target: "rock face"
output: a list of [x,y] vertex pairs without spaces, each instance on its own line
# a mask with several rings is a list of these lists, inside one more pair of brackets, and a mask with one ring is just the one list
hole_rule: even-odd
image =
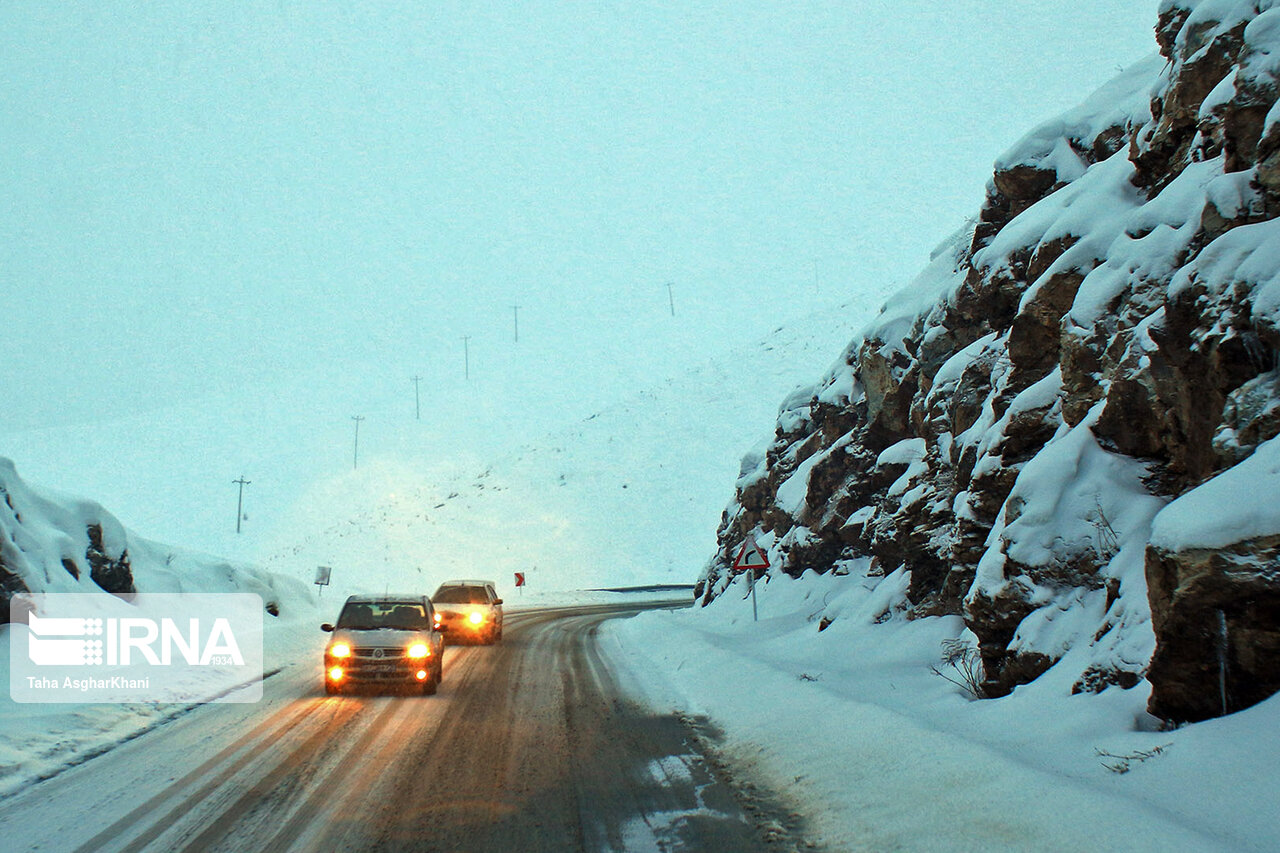
[[136,590],[125,530],[113,516],[97,504],[89,501],[55,500],[28,486],[17,474],[12,462],[0,458],[0,623],[9,620],[8,602],[15,594],[25,592],[107,592],[119,594],[132,593]]
[[[978,640],[989,696],[1000,696],[1055,666],[1069,648],[1088,647],[1075,689],[1090,691],[1151,681],[1150,710],[1170,720],[1195,720],[1244,707],[1280,689],[1280,511],[1257,507],[1262,495],[1280,495],[1280,467],[1247,464],[1280,436],[1280,8],[1233,0],[1164,0],[1156,29],[1160,54],[1129,69],[1076,109],[1036,129],[1000,158],[974,229],[941,247],[919,279],[891,301],[825,378],[785,402],[768,452],[748,459],[719,532],[719,547],[698,584],[706,601],[724,591],[735,552],[749,535],[769,551],[776,572],[862,568],[871,577],[906,568],[911,615],[960,614]],[[1229,471],[1245,491],[1204,507],[1203,536],[1153,535]]]

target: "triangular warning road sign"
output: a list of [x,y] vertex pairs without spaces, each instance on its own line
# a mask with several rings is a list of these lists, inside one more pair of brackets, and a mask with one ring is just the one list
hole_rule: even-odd
[[753,539],[748,539],[743,543],[736,557],[732,568],[734,572],[740,572],[750,570],[768,569],[770,565],[769,561],[765,553],[759,547]]

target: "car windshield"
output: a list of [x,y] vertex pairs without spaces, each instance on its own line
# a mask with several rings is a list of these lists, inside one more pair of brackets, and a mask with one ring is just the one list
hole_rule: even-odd
[[445,604],[488,604],[488,598],[484,589],[479,587],[451,586],[440,588],[433,597],[433,602]]
[[406,630],[425,630],[430,626],[423,605],[396,601],[372,602],[350,602],[345,605],[339,617],[336,627],[340,629],[359,630],[391,629]]

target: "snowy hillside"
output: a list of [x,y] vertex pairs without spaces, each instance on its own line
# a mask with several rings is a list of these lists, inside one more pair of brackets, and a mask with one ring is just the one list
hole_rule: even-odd
[[[20,477],[11,460],[0,458],[0,603],[0,682],[10,684],[11,654],[10,597],[16,593],[254,593],[262,599],[269,660],[274,664],[296,643],[299,623],[310,626],[318,619],[308,586],[252,566],[157,543],[136,535],[98,503],[28,484]],[[20,703],[10,698],[7,688],[0,712],[0,797],[138,735],[142,730],[189,711],[190,703],[141,702],[120,704]]]
[[257,594],[275,611],[305,597],[306,587],[257,568],[156,543],[135,535],[98,503],[30,485],[20,477],[12,461],[0,457],[0,587],[5,605],[0,622],[8,622],[8,600],[14,593],[111,593],[244,592]]
[[[515,571],[526,572],[531,592],[660,583],[691,583],[701,560],[712,549],[726,482],[735,470],[737,449],[750,445],[757,425],[774,414],[777,397],[827,362],[832,348],[853,330],[856,318],[870,316],[878,300],[867,298],[830,306],[782,325],[764,339],[727,347],[722,355],[699,360],[691,343],[677,350],[689,362],[660,384],[639,385],[610,402],[581,400],[576,411],[539,410],[534,399],[512,408],[528,412],[529,421],[494,424],[507,446],[486,446],[484,434],[462,440],[438,456],[423,456],[406,447],[401,454],[376,454],[358,470],[319,480],[298,502],[275,536],[263,543],[263,566],[284,573],[308,573],[317,563],[335,566],[335,592],[418,582],[429,590],[446,577],[490,576],[507,588]],[[494,418],[513,417],[495,405]],[[353,507],[351,493],[369,496]]]
[[1280,513],[1261,496],[1275,494],[1279,418],[1280,144],[1280,12],[1269,3],[1165,0],[1156,32],[1161,55],[1130,68],[1073,111],[1039,126],[998,160],[982,213],[973,228],[939,249],[929,267],[847,348],[841,362],[813,387],[789,397],[768,450],[748,458],[700,591],[708,602],[726,589],[735,556],[748,536],[767,549],[778,572],[836,571],[901,590],[878,618],[961,615],[978,666],[973,692],[998,697],[1051,671],[1074,692],[1149,688],[1151,711],[1169,720],[1197,720],[1247,707],[1279,689],[1276,563]]

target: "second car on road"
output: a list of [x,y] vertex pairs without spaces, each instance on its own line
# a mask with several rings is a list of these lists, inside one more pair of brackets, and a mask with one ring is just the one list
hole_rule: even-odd
[[502,599],[498,597],[494,582],[483,580],[453,580],[442,583],[431,598],[449,641],[454,644],[468,641],[492,644],[501,639],[503,627]]

